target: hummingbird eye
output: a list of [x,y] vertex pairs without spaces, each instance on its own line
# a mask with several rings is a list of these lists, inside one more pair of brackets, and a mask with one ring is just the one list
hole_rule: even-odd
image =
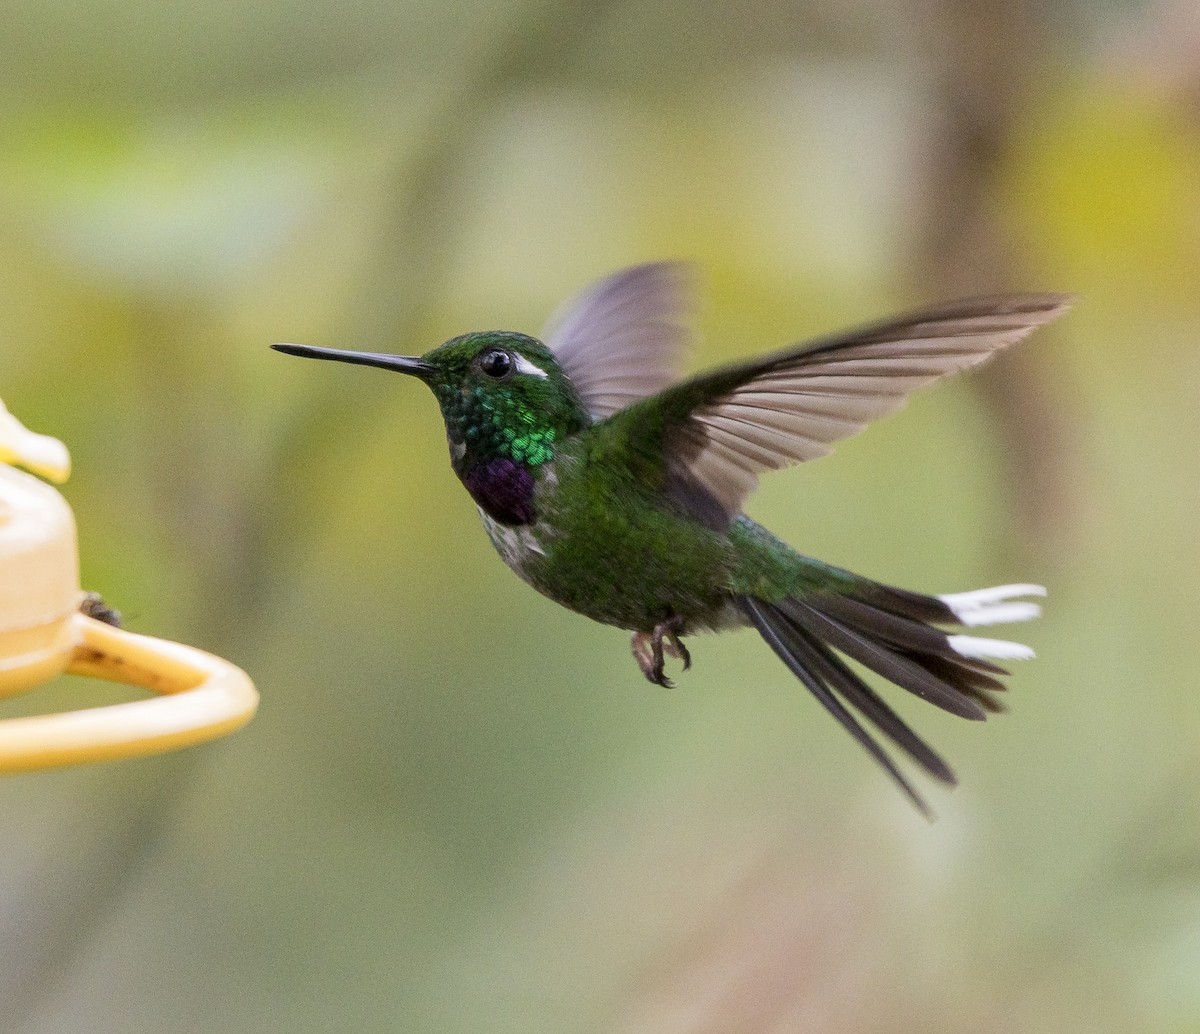
[[513,367],[513,360],[511,355],[503,349],[493,349],[484,353],[479,360],[480,369],[488,376],[498,379],[502,378],[509,374]]

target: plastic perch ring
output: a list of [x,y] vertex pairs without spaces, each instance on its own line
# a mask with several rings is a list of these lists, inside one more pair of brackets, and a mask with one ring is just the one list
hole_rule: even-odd
[[0,773],[12,773],[159,753],[210,740],[238,729],[253,717],[258,704],[258,692],[247,675],[229,662],[185,645],[126,632],[82,614],[75,526],[70,508],[57,489],[9,465],[15,462],[58,483],[66,479],[69,469],[68,452],[59,441],[26,431],[0,403],[0,697],[21,693],[64,673],[92,676],[150,690],[160,696],[132,702],[47,715],[0,720]]

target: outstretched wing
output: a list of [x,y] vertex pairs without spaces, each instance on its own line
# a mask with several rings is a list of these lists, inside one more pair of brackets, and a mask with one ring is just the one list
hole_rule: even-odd
[[679,380],[681,358],[693,340],[692,320],[695,308],[695,269],[686,263],[663,263],[634,266],[603,278],[566,303],[551,319],[541,336],[578,392],[591,416],[597,421]]
[[719,506],[727,520],[738,513],[762,472],[803,462],[829,453],[833,443],[859,432],[872,420],[901,408],[911,392],[940,378],[977,365],[1067,310],[1071,299],[1057,294],[1018,294],[959,301],[800,346],[764,358],[698,375],[619,415],[631,434],[658,438],[666,454],[669,475],[699,488]]

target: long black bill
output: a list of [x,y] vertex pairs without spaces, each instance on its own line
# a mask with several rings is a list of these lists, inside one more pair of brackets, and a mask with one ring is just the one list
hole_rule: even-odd
[[279,343],[269,346],[275,350],[290,355],[310,358],[323,359],[382,368],[421,377],[433,371],[434,367],[419,358],[386,354],[341,350],[296,344]]

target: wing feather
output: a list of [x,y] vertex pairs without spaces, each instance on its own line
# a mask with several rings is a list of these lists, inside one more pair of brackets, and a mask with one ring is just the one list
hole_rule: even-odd
[[858,433],[868,422],[901,408],[914,390],[948,375],[976,366],[1061,314],[1070,306],[1067,296],[1049,294],[1022,294],[966,300],[935,308],[792,349],[746,364],[721,369],[684,381],[652,401],[662,412],[640,418],[660,424],[669,465],[680,465],[687,475],[710,493],[730,517],[738,513],[761,473],[827,455],[835,442]]
[[664,390],[678,379],[682,357],[693,341],[692,323],[695,309],[695,272],[688,263],[648,263],[622,270],[596,283],[566,303],[549,322],[542,337],[577,390],[594,420],[602,419],[640,399]]

